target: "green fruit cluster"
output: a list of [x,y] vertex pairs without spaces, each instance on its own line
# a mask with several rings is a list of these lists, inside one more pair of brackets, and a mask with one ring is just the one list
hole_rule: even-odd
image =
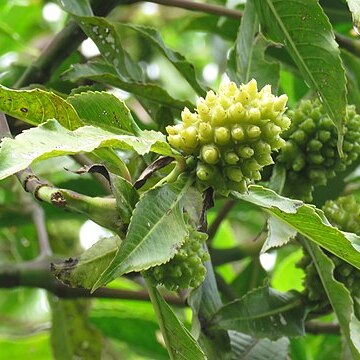
[[190,228],[189,234],[184,243],[174,257],[169,262],[149,269],[146,273],[146,275],[154,285],[164,285],[167,289],[172,290],[185,289],[190,287],[194,288],[199,286],[204,280],[206,273],[206,269],[204,265],[205,261],[209,260],[209,253],[203,249],[203,244],[207,238],[206,234]]
[[291,118],[291,126],[284,134],[286,143],[278,157],[278,161],[284,164],[287,170],[287,177],[284,192],[284,194],[307,201],[312,201],[312,192],[315,186],[327,184],[327,179],[335,176],[337,172],[344,171],[348,165],[358,158],[360,150],[360,116],[356,114],[354,106],[348,106],[345,121],[345,131],[343,147],[344,157],[340,158],[337,149],[337,131],[332,121],[321,103],[317,100],[314,101],[306,100],[301,102],[297,109],[288,111],[287,115]]
[[280,149],[285,143],[280,134],[290,126],[290,120],[284,113],[286,108],[287,96],[283,95],[276,97],[271,92],[271,86],[267,85],[258,92],[256,79],[239,87],[233,82],[223,83],[220,87],[218,95],[209,90],[205,98],[199,98],[194,114],[186,107],[181,114],[182,122],[174,126],[168,126],[166,129],[168,133],[168,142],[186,155],[193,155],[196,159],[196,172],[198,183],[207,187],[211,186],[219,192],[225,192],[229,190],[245,192],[248,182],[261,179],[260,172],[264,166],[274,163],[270,152]]
[[352,194],[347,196],[340,197],[336,200],[330,200],[325,203],[323,207],[323,210],[326,216],[333,226],[335,226],[343,231],[350,232],[360,235],[360,204]]
[[[323,207],[324,212],[331,224],[346,232],[353,232],[360,235],[360,204],[353,195],[341,197],[334,201],[333,200],[327,201]],[[341,259],[330,253],[327,254],[333,262],[335,266],[334,275],[335,279],[341,282],[347,287],[350,292],[354,302],[355,315],[360,319],[360,271]],[[304,269],[305,273],[304,284],[306,294],[310,301],[322,302],[323,304],[328,304],[328,300],[317,272],[314,264],[309,254],[305,253],[298,266]]]

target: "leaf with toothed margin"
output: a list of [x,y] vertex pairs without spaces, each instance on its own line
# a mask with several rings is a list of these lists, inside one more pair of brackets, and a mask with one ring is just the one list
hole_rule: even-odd
[[182,110],[185,106],[192,107],[191,103],[187,101],[182,101],[174,98],[168,94],[168,92],[156,84],[138,81],[131,79],[120,78],[114,71],[112,67],[104,62],[97,61],[95,62],[89,62],[85,64],[76,64],[69,68],[63,75],[63,79],[75,82],[81,79],[88,79],[102,83],[108,84],[114,86],[150,101],[164,105],[174,109]]
[[296,64],[308,85],[314,90],[324,105],[338,131],[338,146],[340,153],[343,137],[343,126],[346,110],[346,83],[345,72],[340,55],[339,47],[335,40],[333,29],[325,13],[317,1],[301,0],[253,0],[261,23],[262,30],[269,39],[277,43],[283,44],[285,48]]
[[166,346],[168,352],[171,360],[205,360],[207,359],[204,353],[198,343],[191,334],[179,320],[169,305],[165,301],[157,289],[157,288],[148,283],[148,289],[150,297]]
[[106,92],[99,92],[87,91],[89,92],[84,92],[70,96],[66,100],[66,102],[72,105],[75,109],[78,115],[82,120],[85,125],[91,125],[99,127],[105,130],[117,133],[124,133],[124,131],[129,133],[136,134],[141,131],[132,116],[130,111],[124,102],[113,95]]
[[53,93],[39,89],[27,90],[13,90],[0,85],[0,111],[32,125],[38,125],[52,118],[56,118],[61,125],[71,130],[81,127],[83,124],[75,110],[71,104],[67,103],[64,99]]
[[234,192],[231,194],[235,198],[250,202],[263,208],[267,212],[274,216],[299,233],[320,246],[359,269],[360,269],[360,237],[351,233],[345,233],[330,225],[322,211],[312,205],[306,204],[300,201],[286,198],[277,194],[273,191],[264,187],[256,185],[251,185],[247,194],[242,194]]
[[184,179],[180,178],[174,183],[167,184],[148,191],[142,195],[134,210],[130,223],[127,234],[112,262],[102,275],[92,289],[94,290],[119,276],[134,271],[142,271],[154,266],[168,262],[176,253],[179,248],[185,240],[188,232],[183,215],[183,199],[190,184],[191,179]]
[[149,27],[127,23],[118,23],[112,22],[118,34],[121,35],[124,29],[130,29],[134,31],[138,34],[146,39],[150,43],[157,47],[160,52],[164,55],[179,72],[199,96],[205,96],[206,92],[205,87],[198,81],[193,64],[189,63],[181,54],[172,50],[165,45],[162,38],[160,33],[157,29]]
[[305,248],[311,257],[330,303],[336,315],[342,332],[353,356],[353,359],[360,359],[360,321],[356,317],[354,312],[353,301],[348,289],[341,283],[335,279],[333,273],[335,268],[334,264],[317,245],[310,242],[304,239],[303,243]]
[[306,313],[306,309],[303,304],[299,295],[295,292],[282,293],[266,286],[254,290],[248,293],[243,297],[225,305],[218,310],[213,317],[210,323],[210,328],[233,330],[245,333],[258,338],[266,337],[272,340],[278,339],[284,336],[303,336],[305,332],[304,329],[304,321]]
[[34,128],[25,131],[14,139],[5,138],[0,144],[0,180],[28,167],[35,161],[42,160],[58,156],[74,154],[81,152],[91,152],[96,149],[101,148],[107,148],[111,147],[115,149],[129,150],[133,150],[141,156],[151,151],[163,155],[177,158],[181,155],[172,149],[166,141],[165,137],[162,133],[153,131],[142,131],[138,136],[128,135],[120,135],[109,132],[93,126],[85,126],[73,131],[68,130],[63,127],[55,120],[50,120]]
[[101,274],[111,262],[115,255],[121,240],[117,235],[109,238],[102,239],[97,242],[91,247],[85,251],[77,258],[71,258],[60,263],[51,264],[51,270],[55,277],[65,284],[71,287],[91,289]]

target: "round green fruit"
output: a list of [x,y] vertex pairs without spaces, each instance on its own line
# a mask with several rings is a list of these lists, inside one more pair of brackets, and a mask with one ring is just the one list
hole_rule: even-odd
[[188,108],[184,109],[181,116],[182,122],[176,125],[167,127],[168,142],[184,154],[194,156],[197,160],[196,172],[198,185],[203,188],[212,187],[219,192],[226,194],[231,190],[244,192],[251,181],[260,180],[261,176],[260,172],[264,166],[274,163],[270,153],[281,148],[285,142],[279,135],[290,126],[290,120],[284,113],[286,109],[287,95],[282,95],[278,97],[272,94],[270,85],[265,86],[258,92],[256,80],[251,81],[238,87],[234,82],[223,83],[220,87],[218,95],[210,90],[204,98],[200,98],[193,114]]
[[207,238],[206,234],[190,228],[189,230],[189,234],[184,243],[172,259],[167,263],[151,268],[146,271],[146,275],[154,285],[164,285],[167,289],[175,291],[179,289],[194,288],[198,287],[204,280],[206,273],[206,269],[204,265],[205,261],[209,260],[209,256],[208,252],[204,250],[203,245]]
[[323,105],[317,100],[313,101],[307,100],[301,102],[299,106],[294,110],[289,110],[287,114],[291,120],[291,127],[282,135],[286,139],[286,143],[282,148],[277,160],[284,165],[287,171],[287,175],[284,192],[285,195],[306,201],[312,201],[312,193],[315,186],[326,185],[329,178],[334,177],[337,173],[345,170],[352,162],[358,158],[360,150],[360,116],[356,114],[354,106],[348,106],[346,116],[344,120],[344,138],[343,151],[344,155],[341,159],[337,150],[337,132],[335,126],[328,115]]

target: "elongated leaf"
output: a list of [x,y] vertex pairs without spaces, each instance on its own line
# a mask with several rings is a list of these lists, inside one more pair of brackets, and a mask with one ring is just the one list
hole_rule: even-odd
[[103,63],[95,62],[91,62],[86,64],[78,64],[73,66],[66,72],[65,72],[63,77],[65,80],[76,81],[83,79],[89,79],[114,86],[148,100],[165,105],[171,108],[182,109],[186,106],[191,108],[191,104],[188,102],[174,99],[162,88],[155,84],[136,81],[129,79],[121,79],[116,75],[111,67]]
[[105,18],[96,17],[74,16],[74,18],[78,23],[87,36],[93,40],[99,49],[102,55],[107,62],[112,65],[120,79],[125,81],[127,79],[141,82],[144,78],[140,65],[132,60],[130,56],[122,46],[122,38],[115,29],[114,25]]
[[360,33],[360,4],[358,0],[347,0],[348,6],[352,14],[352,17],[354,28],[359,35]]
[[339,146],[342,142],[343,132],[343,124],[346,107],[346,88],[345,73],[343,68],[337,43],[335,42],[331,24],[317,1],[299,0],[254,0],[255,5],[264,31],[271,40],[283,44],[291,56],[309,85],[315,90],[338,129]]
[[178,319],[172,310],[162,297],[155,287],[148,283],[148,288],[150,296],[165,342],[171,360],[186,360],[190,359],[195,360],[204,360],[206,359],[205,355],[195,340],[184,326]]
[[266,360],[271,359],[284,360],[288,359],[288,354],[289,340],[286,338],[281,338],[276,341],[272,341],[268,339],[257,339],[245,334],[233,331],[229,331],[231,341],[231,345],[233,350],[234,355],[234,359],[239,360]]
[[123,133],[124,131],[135,134],[139,134],[140,130],[133,118],[126,104],[113,95],[105,92],[94,92],[90,91],[74,95],[67,98],[66,102],[70,103],[75,109],[78,115],[82,120],[85,125],[93,125],[108,131],[118,133]]
[[121,241],[119,237],[116,236],[100,240],[87,250],[78,258],[71,258],[61,263],[52,264],[52,271],[57,278],[64,283],[72,287],[79,287],[89,289],[91,289],[104,270],[109,266],[115,255]]
[[[254,38],[259,26],[257,15],[253,1],[246,2],[244,14],[242,18],[234,49],[236,61],[236,71],[239,78],[240,82],[246,83],[254,77],[250,73],[252,58],[252,54],[254,47]],[[257,77],[254,78],[258,79]]]
[[277,194],[271,190],[256,185],[250,186],[248,194],[233,193],[234,197],[240,199],[247,201],[262,207],[298,232],[317,244],[359,269],[360,269],[360,255],[358,248],[360,242],[360,238],[354,234],[345,233],[330,225],[326,220],[322,211],[317,209],[312,205],[308,205],[298,201],[285,198]]
[[231,51],[229,59],[229,74],[230,78],[240,84],[249,82],[252,78],[257,79],[260,88],[268,84],[272,85],[274,93],[277,91],[279,81],[280,65],[277,63],[272,63],[266,60],[264,52],[269,44],[262,35],[255,36],[259,27],[259,23],[253,1],[248,1],[245,6],[244,15],[241,20],[241,23],[235,44]]
[[63,99],[56,94],[38,89],[28,90],[13,90],[0,85],[0,111],[32,125],[37,125],[43,123],[49,119],[56,118],[60,124],[69,129],[73,130],[83,125],[74,108]]
[[143,36],[147,40],[157,47],[160,51],[174,66],[187,81],[199,96],[204,96],[206,91],[203,86],[197,79],[195,72],[194,66],[190,63],[180,54],[172,50],[165,45],[158,30],[151,28],[138,25],[118,23],[113,23],[120,36],[123,29],[125,28],[131,29]]
[[51,342],[54,355],[56,359],[66,359],[85,358],[97,360],[101,360],[102,346],[102,337],[98,330],[89,323],[88,318],[89,300],[60,300],[53,296],[49,296],[52,313]]
[[268,222],[268,234],[261,251],[263,253],[274,247],[280,247],[288,243],[292,239],[296,236],[297,232],[294,228],[290,227],[279,219],[275,217],[270,215]]
[[304,335],[304,325],[305,309],[297,293],[281,293],[268,287],[264,287],[251,291],[241,298],[223,306],[215,315],[211,321],[212,327],[243,332],[256,337],[266,337],[272,339],[277,339],[284,336],[300,336]]
[[136,206],[130,223],[127,235],[120,247],[114,259],[93,288],[95,289],[123,274],[133,271],[142,271],[154,266],[162,264],[170,260],[176,253],[188,234],[182,211],[182,203],[184,195],[190,184],[188,181],[180,180],[172,184],[167,184],[149,191],[144,194]]
[[59,5],[67,12],[81,16],[92,16],[93,14],[89,1],[90,0],[58,0]]
[[129,135],[117,135],[95,127],[87,126],[78,129],[74,131],[70,131],[61,126],[56,120],[50,120],[35,128],[25,131],[14,139],[5,139],[1,142],[0,153],[0,179],[2,179],[24,169],[36,160],[42,160],[53,157],[64,155],[75,154],[81,152],[90,152],[98,148],[107,147],[111,147],[128,150],[134,150],[141,155],[153,151],[163,155],[177,157],[178,155],[172,151],[170,147],[165,141],[165,136],[160,133],[152,131],[142,131],[137,137]]
[[352,330],[360,327],[360,321],[355,317],[352,298],[349,292],[343,284],[339,282],[334,278],[333,273],[335,267],[333,263],[321,250],[317,245],[305,240],[304,245],[314,262],[315,266],[331,305],[337,317],[343,334],[344,335],[352,353],[354,359],[360,359],[360,331],[352,331]]

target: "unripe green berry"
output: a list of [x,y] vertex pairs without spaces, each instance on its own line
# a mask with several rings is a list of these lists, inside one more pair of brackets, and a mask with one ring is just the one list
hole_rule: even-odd
[[220,156],[219,151],[216,146],[210,145],[206,145],[202,147],[201,152],[201,156],[204,162],[208,164],[216,164],[219,160]]
[[206,182],[210,181],[213,177],[215,172],[214,173],[214,168],[210,165],[204,164],[199,162],[197,166],[196,173],[198,178],[202,181]]
[[251,147],[247,146],[239,146],[237,150],[237,151],[240,156],[240,157],[245,159],[250,158],[254,155],[254,151]]
[[239,157],[235,152],[231,151],[230,151],[226,153],[225,154],[224,158],[226,163],[230,165],[234,165],[239,162]]
[[228,128],[224,127],[219,127],[215,129],[215,142],[222,145],[227,144],[230,140],[231,136],[230,131]]
[[236,141],[240,141],[244,140],[245,136],[245,133],[243,127],[239,125],[235,125],[234,127],[233,125],[231,132],[232,138]]

